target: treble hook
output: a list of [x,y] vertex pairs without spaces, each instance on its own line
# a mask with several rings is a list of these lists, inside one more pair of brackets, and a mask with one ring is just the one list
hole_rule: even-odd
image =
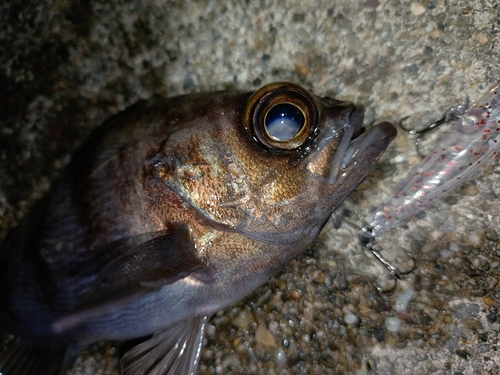
[[416,266],[416,262],[414,257],[410,253],[405,250],[404,251],[411,260],[413,265],[410,270],[403,272],[400,271],[394,266],[386,259],[382,255],[379,251],[374,248],[375,242],[375,237],[373,233],[373,228],[368,225],[361,228],[361,234],[359,238],[361,245],[369,250],[372,254],[389,272],[393,278],[395,282],[393,287],[389,290],[385,291],[379,286],[376,283],[375,286],[380,292],[389,292],[395,289],[397,285],[397,280],[401,280],[401,275],[409,274],[414,270]]
[[416,149],[418,154],[422,157],[426,156],[420,152],[419,144],[421,138],[427,133],[445,123],[449,122],[453,122],[459,119],[465,112],[469,108],[470,102],[468,95],[466,95],[464,103],[458,105],[450,108],[443,117],[427,126],[427,127],[421,130],[411,129],[406,128],[403,124],[410,116],[406,116],[399,120],[398,124],[401,129],[409,134],[413,135],[417,135],[415,142]]

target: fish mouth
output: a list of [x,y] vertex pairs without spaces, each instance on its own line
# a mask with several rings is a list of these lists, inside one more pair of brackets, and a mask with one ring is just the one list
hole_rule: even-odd
[[364,106],[355,106],[350,114],[349,121],[351,126],[345,130],[344,138],[347,142],[344,143],[344,150],[340,153],[339,157],[334,163],[331,178],[331,182],[356,174],[358,179],[362,180],[375,164],[397,133],[395,128],[390,122],[383,122],[373,126],[365,131],[362,126],[364,115]]
[[[374,152],[380,156],[386,148],[392,139],[396,136],[397,132],[394,126],[388,122],[382,122],[368,129],[360,134],[359,132],[361,128],[360,126],[356,126],[357,130],[354,132],[360,135],[357,135],[352,138],[346,151],[342,159],[341,170],[342,171],[347,169],[366,154],[373,154]],[[372,162],[374,163],[377,161],[378,157]]]
[[351,169],[360,171],[357,178],[362,180],[361,172],[368,173],[391,141],[395,136],[397,132],[393,125],[388,122],[383,122],[372,127],[365,131],[362,127],[364,116],[364,107],[361,105],[354,105],[348,116],[348,124],[344,129],[341,140],[337,145],[335,155],[330,166],[330,171],[328,179],[328,183],[332,185],[347,176],[352,174]]

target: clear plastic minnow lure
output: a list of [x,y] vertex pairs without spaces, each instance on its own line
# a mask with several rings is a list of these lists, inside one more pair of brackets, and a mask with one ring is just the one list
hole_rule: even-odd
[[[452,125],[450,131],[444,135],[422,161],[414,167],[407,177],[395,190],[393,194],[385,199],[378,207],[374,213],[370,224],[362,228],[361,243],[372,251],[372,252],[392,274],[395,278],[399,278],[399,272],[377,252],[373,248],[375,238],[379,232],[392,227],[430,205],[438,198],[450,191],[473,175],[495,155],[500,152],[500,118],[499,83],[497,83],[478,101],[461,114]],[[442,123],[446,121],[446,117],[435,123]]]

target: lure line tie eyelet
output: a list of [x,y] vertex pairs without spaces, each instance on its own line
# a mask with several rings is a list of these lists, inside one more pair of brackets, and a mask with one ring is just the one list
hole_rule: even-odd
[[452,107],[447,111],[443,117],[425,127],[424,129],[420,130],[407,128],[403,123],[412,116],[407,116],[402,118],[398,121],[398,125],[402,130],[411,135],[417,135],[415,140],[415,144],[416,150],[419,156],[424,157],[426,156],[421,152],[419,145],[421,140],[424,135],[442,125],[443,124],[456,121],[463,115],[470,105],[470,100],[467,94],[464,101],[465,102],[458,105]]

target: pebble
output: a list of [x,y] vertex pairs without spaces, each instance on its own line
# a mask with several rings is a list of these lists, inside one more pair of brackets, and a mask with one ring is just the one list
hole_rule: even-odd
[[433,373],[436,368],[432,362],[431,360],[427,360],[425,363],[426,371],[427,369],[428,373]]
[[467,360],[468,358],[468,353],[464,350],[460,349],[456,349],[455,352],[455,354]]
[[486,230],[485,232],[485,236],[490,240],[494,241],[498,240],[498,234],[495,230],[490,228],[491,229]]
[[458,347],[458,339],[453,337],[447,340],[445,344],[445,348],[451,351]]
[[283,291],[287,288],[287,284],[284,280],[280,279],[278,283],[278,286],[279,290]]
[[463,318],[461,321],[463,324],[469,328],[474,330],[481,329],[483,328],[482,324],[478,319],[472,318]]
[[478,187],[474,185],[470,185],[466,187],[465,191],[465,195],[470,196],[476,196],[480,191]]
[[280,348],[275,353],[275,361],[278,366],[281,366],[286,364],[287,362],[287,357],[284,351]]
[[224,359],[222,363],[222,366],[225,368],[230,367],[234,367],[236,368],[241,367],[241,362],[237,355],[236,354],[232,354]]
[[482,342],[486,342],[488,339],[488,332],[486,331],[481,331],[483,332],[478,332],[478,337]]
[[325,280],[326,276],[325,274],[321,272],[321,273],[318,274],[318,276],[317,280],[319,284],[325,284]]
[[413,155],[410,155],[408,158],[408,164],[411,166],[413,166],[417,164],[421,161],[421,157]]
[[267,328],[262,325],[258,325],[258,326],[255,333],[255,339],[257,342],[267,346],[275,347],[276,345],[276,340],[274,336]]
[[359,322],[359,318],[354,314],[352,312],[348,312],[344,317],[344,321],[349,325],[355,325]]
[[414,292],[413,288],[409,288],[404,291],[404,292],[399,294],[394,305],[394,310],[398,312],[402,312],[406,310],[407,310],[409,304],[413,298]]
[[253,318],[252,313],[247,310],[242,310],[231,322],[235,327],[244,329],[248,329]]
[[482,32],[478,32],[475,36],[476,41],[481,45],[485,45],[489,40],[489,39],[488,35]]
[[446,259],[452,258],[451,257],[455,254],[452,251],[448,250],[440,250],[440,254],[441,258]]
[[453,323],[453,319],[452,318],[449,314],[445,314],[442,319],[443,323],[449,324]]
[[426,9],[422,4],[416,2],[412,2],[410,8],[412,14],[416,16],[419,16],[425,13]]
[[293,289],[290,293],[290,295],[291,299],[295,300],[299,300],[303,297],[303,293],[299,290],[297,289]]
[[444,285],[444,289],[450,292],[455,292],[457,289],[454,283],[452,282],[448,282]]
[[484,301],[487,306],[491,306],[494,305],[495,301],[492,297],[488,296],[484,298]]
[[268,324],[269,331],[273,333],[277,333],[279,329],[279,323],[276,321],[269,321]]
[[498,319],[498,315],[495,313],[491,313],[487,315],[487,318],[490,323],[495,323]]
[[388,317],[385,322],[385,326],[388,331],[392,333],[396,333],[398,332],[400,327],[401,321],[399,318],[395,317]]
[[[479,314],[480,308],[478,304],[472,303],[464,303],[462,302],[457,304],[455,308],[455,318],[460,319],[468,317],[476,316]],[[451,306],[452,308],[455,306]]]
[[441,37],[441,32],[437,29],[433,29],[429,34],[429,36],[433,39],[437,39]]

